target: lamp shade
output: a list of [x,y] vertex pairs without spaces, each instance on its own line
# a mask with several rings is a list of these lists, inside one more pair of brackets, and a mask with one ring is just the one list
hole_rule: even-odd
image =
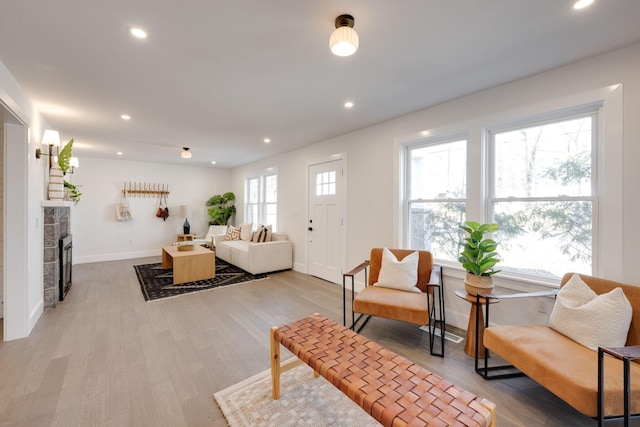
[[342,26],[335,29],[331,35],[329,43],[332,53],[338,56],[349,56],[355,53],[359,45],[359,40],[357,32],[354,29],[347,26]]
[[191,217],[192,213],[191,206],[189,205],[181,205],[180,208],[180,216],[186,218]]
[[79,166],[79,159],[76,157],[71,157],[69,160],[69,166],[71,167],[78,168]]
[[183,147],[183,151],[181,153],[181,157],[186,159],[190,159],[192,157],[192,153],[190,152],[190,148],[188,147]]
[[43,145],[47,145],[59,147],[61,145],[60,140],[59,132],[54,130],[48,129],[46,129],[43,135],[42,142]]

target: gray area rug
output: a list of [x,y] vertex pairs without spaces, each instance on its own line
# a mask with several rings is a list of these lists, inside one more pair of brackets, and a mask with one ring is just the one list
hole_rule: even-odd
[[380,424],[339,390],[322,377],[314,378],[312,369],[305,364],[281,374],[281,397],[277,400],[272,399],[270,370],[264,371],[239,383],[214,394],[214,398],[225,417],[230,427],[251,426],[271,427],[275,426],[352,427],[379,427]]

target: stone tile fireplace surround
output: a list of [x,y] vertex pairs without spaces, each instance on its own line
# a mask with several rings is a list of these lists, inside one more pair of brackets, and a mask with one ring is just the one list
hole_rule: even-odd
[[45,310],[55,308],[59,301],[60,256],[59,249],[59,240],[70,234],[70,208],[68,202],[43,202],[44,215],[43,226],[44,230],[43,259],[43,272],[44,306]]

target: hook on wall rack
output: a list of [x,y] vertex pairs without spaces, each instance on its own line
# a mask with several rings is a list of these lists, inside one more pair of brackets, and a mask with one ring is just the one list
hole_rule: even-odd
[[168,184],[147,183],[137,182],[125,182],[124,186],[122,191],[131,197],[157,197],[168,196],[170,193]]

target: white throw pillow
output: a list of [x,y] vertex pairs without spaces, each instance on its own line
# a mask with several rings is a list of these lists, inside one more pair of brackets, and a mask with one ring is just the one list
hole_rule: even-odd
[[419,253],[416,251],[408,255],[399,262],[394,254],[386,248],[383,248],[382,260],[378,280],[373,286],[383,287],[412,292],[422,292],[416,287],[417,281],[418,263]]
[[576,273],[558,292],[557,299],[549,320],[549,327],[572,339],[582,345],[596,351],[599,346],[606,347],[621,347],[625,345],[632,316],[632,307],[621,288],[616,288],[605,294],[597,295]]
[[240,227],[240,239],[246,241],[251,241],[252,235],[252,233],[253,223],[242,223]]

